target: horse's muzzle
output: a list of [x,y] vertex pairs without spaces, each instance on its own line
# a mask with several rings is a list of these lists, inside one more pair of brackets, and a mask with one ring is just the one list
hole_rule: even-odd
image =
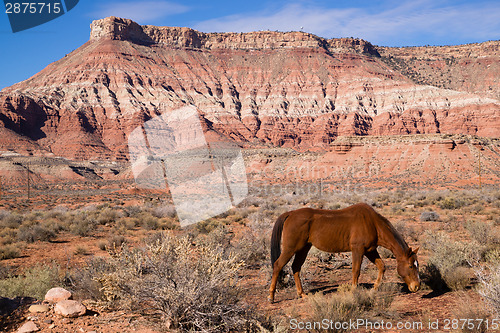
[[420,283],[411,283],[408,287],[411,292],[418,292],[416,291],[420,290]]

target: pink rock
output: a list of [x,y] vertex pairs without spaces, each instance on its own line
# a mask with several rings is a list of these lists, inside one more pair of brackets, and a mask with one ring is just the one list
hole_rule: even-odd
[[72,318],[81,316],[85,314],[86,312],[86,307],[80,302],[73,300],[64,300],[57,303],[54,308],[54,312],[64,317],[70,317]]
[[59,301],[71,299],[72,295],[69,291],[63,288],[57,287],[58,288],[53,288],[48,291],[45,296],[45,301],[54,302],[59,302]]
[[28,321],[20,327],[17,331],[17,333],[27,333],[40,331],[36,324],[32,321]]

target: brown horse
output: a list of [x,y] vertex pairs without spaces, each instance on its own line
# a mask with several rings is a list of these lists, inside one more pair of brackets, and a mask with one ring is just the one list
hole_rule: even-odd
[[385,266],[377,251],[379,245],[388,249],[394,253],[397,261],[397,271],[407,284],[410,291],[415,292],[420,289],[420,279],[418,274],[417,249],[412,250],[388,220],[378,213],[370,206],[366,204],[357,204],[346,208],[338,210],[324,210],[308,208],[299,209],[282,214],[277,220],[274,226],[271,239],[271,262],[273,270],[269,299],[272,304],[279,274],[284,265],[295,255],[292,265],[292,269],[299,297],[306,296],[302,287],[299,274],[308,252],[313,245],[320,250],[333,253],[352,251],[352,285],[357,287],[363,255],[378,267],[378,277],[373,287],[378,288],[381,283],[385,270]]

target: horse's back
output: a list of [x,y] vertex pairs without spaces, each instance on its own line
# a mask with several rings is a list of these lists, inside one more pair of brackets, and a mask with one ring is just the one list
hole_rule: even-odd
[[295,237],[300,236],[319,249],[328,252],[339,252],[350,251],[353,243],[365,243],[369,245],[376,241],[377,233],[374,223],[373,214],[374,210],[368,205],[364,204],[357,204],[346,208],[337,210],[328,210],[308,208],[303,208],[289,212],[289,226],[294,229]]

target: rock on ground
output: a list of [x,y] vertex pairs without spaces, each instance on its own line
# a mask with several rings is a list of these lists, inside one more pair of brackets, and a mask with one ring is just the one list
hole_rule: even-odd
[[45,300],[48,301],[53,302],[57,302],[65,300],[71,299],[72,295],[69,291],[63,288],[57,287],[58,288],[53,288],[48,291],[45,296]]
[[17,331],[17,333],[26,333],[39,331],[39,329],[36,324],[32,321],[28,321],[20,327]]
[[32,313],[47,312],[48,312],[50,308],[47,305],[43,304],[34,304],[29,307],[28,311]]
[[77,301],[73,300],[64,300],[57,303],[54,308],[54,312],[64,317],[77,317],[81,316],[85,314],[87,309],[86,308],[83,304]]

